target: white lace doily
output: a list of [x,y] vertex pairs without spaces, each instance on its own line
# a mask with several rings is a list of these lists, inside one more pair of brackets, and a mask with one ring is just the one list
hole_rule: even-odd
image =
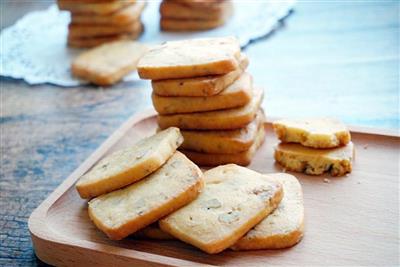
[[[81,50],[66,47],[67,27],[70,20],[69,12],[59,12],[57,6],[52,4],[47,10],[31,12],[22,18],[12,26],[3,30],[0,35],[1,44],[0,55],[1,62],[0,75],[24,80],[30,84],[50,83],[56,85],[69,87],[87,83],[72,76],[70,70],[71,61]],[[281,1],[240,1],[234,2],[235,13],[232,19],[224,26],[210,31],[187,33],[168,33],[159,31],[159,1],[150,1],[143,14],[142,19],[145,26],[145,31],[138,41],[152,43],[158,43],[168,40],[231,35],[238,37],[243,48],[252,41],[268,34],[277,26],[278,21],[286,16],[293,7],[295,0]],[[124,80],[133,80],[138,79],[137,75],[130,75]]]

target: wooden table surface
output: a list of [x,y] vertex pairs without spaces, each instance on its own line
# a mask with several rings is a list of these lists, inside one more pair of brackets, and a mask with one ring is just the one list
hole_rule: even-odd
[[[266,89],[266,97],[263,104],[268,116],[335,116],[350,124],[399,130],[399,1],[300,1],[281,29],[268,37],[253,44],[246,50],[251,62],[249,70],[254,76],[255,82]],[[27,226],[27,220],[33,209],[39,205],[51,191],[91,154],[123,121],[133,114],[151,106],[149,84],[145,82],[126,83],[107,89],[99,89],[91,86],[68,89],[45,85],[31,87],[24,82],[1,78],[1,101],[0,140],[1,144],[0,177],[0,266],[14,266],[41,265],[34,255]],[[21,1],[1,0],[1,28],[9,26],[25,13],[32,10],[46,8],[52,1]]]

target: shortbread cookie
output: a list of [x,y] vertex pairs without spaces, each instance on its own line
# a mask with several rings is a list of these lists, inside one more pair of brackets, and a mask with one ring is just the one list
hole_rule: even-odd
[[73,75],[89,81],[98,85],[110,85],[115,83],[122,79],[128,73],[136,69],[137,62],[140,58],[147,50],[147,46],[143,44],[128,40],[122,40],[105,44],[83,53],[76,58],[72,63],[71,71]]
[[[225,16],[225,12],[229,12],[232,4],[231,1],[222,1],[215,4],[211,9],[209,5],[199,5],[195,8],[179,1],[163,1],[160,6],[160,11],[161,17],[166,18],[192,19],[215,20]],[[201,2],[204,4],[207,2]]]
[[111,1],[109,1],[80,3],[76,1],[66,0],[57,0],[57,3],[60,10],[66,10],[75,13],[84,14],[89,16],[92,15],[108,15],[117,11],[126,6],[136,2],[136,0]]
[[283,196],[282,188],[281,184],[272,180],[265,179],[263,175],[249,169],[232,164],[229,164],[212,169],[204,173],[205,186],[199,197],[186,206],[171,214],[159,221],[160,229],[185,242],[193,245],[208,253],[212,254],[220,252],[232,245],[254,226],[262,220],[277,207]]
[[135,33],[112,35],[104,37],[82,38],[68,38],[68,46],[78,48],[90,48],[107,43],[120,40],[134,40],[138,38],[142,32],[142,28],[140,32]]
[[262,111],[260,110],[254,120],[243,128],[234,130],[211,131],[196,131],[186,130],[180,131],[184,138],[184,142],[180,147],[180,149],[204,153],[217,154],[235,154],[247,151],[252,146],[256,139],[258,130],[262,126],[265,119]]
[[345,146],[328,149],[318,149],[305,147],[299,144],[291,143],[281,143],[275,147],[275,151],[274,156],[276,161],[286,169],[291,171],[302,172],[312,175],[319,175],[328,172],[333,176],[342,176],[352,171],[352,160],[354,157],[354,146],[352,141]]
[[141,31],[142,26],[140,21],[135,21],[125,25],[101,25],[69,24],[68,38],[72,39],[85,38],[97,37],[113,35],[122,34],[136,33]]
[[249,165],[257,150],[263,143],[265,138],[265,131],[263,127],[260,127],[258,131],[257,130],[257,135],[251,147],[246,151],[238,153],[232,154],[211,154],[191,151],[183,150],[180,151],[183,153],[196,164],[202,166],[217,166],[222,164],[233,163],[240,165],[245,166]]
[[171,114],[188,113],[208,111],[216,110],[220,110],[244,106],[250,102],[252,97],[253,84],[251,75],[247,73],[243,73],[243,75],[218,95],[206,97],[168,97],[158,96],[153,91],[152,98],[153,106],[159,114],[164,115]]
[[116,12],[107,16],[101,15],[90,15],[90,16],[83,14],[71,13],[71,20],[72,24],[87,25],[126,25],[131,23],[135,21],[140,21],[140,16],[143,10],[147,3],[143,1],[139,1],[119,10]]
[[219,38],[211,38],[195,39],[179,41],[170,41],[155,47],[148,52],[140,61],[138,67],[139,76],[143,79],[150,79],[155,80],[181,78],[185,78],[212,75],[225,74],[234,70],[238,67],[240,56],[240,46],[238,40],[233,37],[221,37]]
[[90,201],[88,210],[89,216],[96,226],[105,233],[110,239],[119,240],[155,222],[159,219],[171,213],[194,200],[200,192],[203,186],[203,176],[201,170],[181,153],[177,151],[161,168],[144,179],[127,187],[98,197]]
[[158,223],[154,223],[134,233],[134,237],[139,238],[151,239],[160,240],[170,240],[175,239],[173,236],[163,231],[159,228]]
[[236,129],[244,127],[254,119],[258,111],[263,97],[263,90],[255,87],[253,90],[253,98],[249,103],[242,107],[225,110],[203,112],[183,114],[167,115],[158,115],[158,124],[161,129],[164,129],[173,126],[183,129],[215,130]]
[[286,119],[277,121],[273,123],[274,130],[278,138],[283,142],[288,142],[300,143],[304,146],[316,148],[331,148],[348,144],[351,139],[350,132],[344,124],[338,120],[326,118],[317,118],[315,119],[294,120]]
[[240,59],[239,67],[233,71],[223,75],[219,75],[198,77],[182,79],[170,79],[164,80],[152,81],[152,85],[153,91],[156,95],[165,96],[210,96],[215,95],[219,93],[229,86],[235,81],[239,78],[249,65],[249,61],[247,57],[242,52]]
[[99,162],[88,172],[80,178],[76,185],[77,190],[82,198],[91,198],[123,187],[141,179],[160,168],[174,153],[179,146],[183,141],[182,136],[177,128],[172,127],[144,139],[132,146],[115,152],[107,156]]
[[298,243],[303,236],[304,230],[304,213],[303,198],[301,186],[297,179],[292,175],[280,173],[264,175],[269,179],[275,180],[281,183],[283,187],[283,199],[275,210],[267,217],[251,230],[230,248],[236,250],[274,249],[278,249],[290,247]]
[[227,19],[224,17],[221,18],[212,20],[188,19],[181,19],[165,18],[161,18],[160,22],[160,26],[161,30],[166,31],[202,31],[216,28],[221,26],[225,23]]

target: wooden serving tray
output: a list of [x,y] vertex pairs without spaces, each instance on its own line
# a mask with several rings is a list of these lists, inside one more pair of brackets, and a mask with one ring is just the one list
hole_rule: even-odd
[[[105,155],[154,133],[156,128],[155,111],[149,111],[132,117],[123,125],[52,193],[31,215],[29,221],[29,228],[36,254],[44,262],[59,266],[139,266],[162,265],[169,266],[218,265],[246,266],[285,265],[398,265],[399,190],[399,156],[400,138],[380,132],[369,133],[359,129],[352,129],[352,138],[356,148],[356,158],[353,171],[350,175],[338,178],[323,176],[317,177],[294,173],[303,186],[306,217],[306,227],[304,239],[297,245],[289,249],[236,252],[228,250],[216,255],[208,255],[193,247],[177,241],[158,241],[127,238],[121,241],[111,241],[91,223],[87,214],[87,203],[79,197],[74,187],[75,181]],[[266,123],[266,142],[257,153],[249,168],[265,173],[278,172],[283,171],[273,160],[273,146],[278,142],[272,133],[271,124]]]

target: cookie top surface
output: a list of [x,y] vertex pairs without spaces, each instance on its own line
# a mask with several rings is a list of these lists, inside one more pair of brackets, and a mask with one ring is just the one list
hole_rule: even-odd
[[311,118],[309,119],[285,119],[274,122],[273,127],[279,139],[284,142],[291,142],[300,143],[305,146],[320,148],[329,148],[347,144],[350,140],[350,134],[346,126],[338,120],[329,118]]
[[179,78],[183,78],[217,74],[223,74],[233,70],[238,67],[238,60],[240,57],[240,47],[237,39],[233,37],[223,37],[219,38],[213,38],[195,39],[179,41],[170,41],[154,47],[143,56],[139,62],[138,66],[138,70],[140,78],[159,80],[157,79]]
[[89,208],[94,216],[106,226],[111,229],[119,227],[129,221],[146,214],[159,207],[165,203],[171,201],[197,183],[202,179],[202,174],[200,169],[180,152],[176,152],[162,167],[142,180],[127,187],[98,197],[89,201]]
[[229,164],[214,168],[204,173],[205,186],[202,192],[196,200],[172,214],[161,221],[167,224],[177,232],[188,237],[190,239],[194,240],[193,244],[200,247],[214,244],[231,236],[235,235],[235,231],[252,218],[262,210],[266,209],[270,200],[276,193],[280,189],[281,185],[277,182],[264,179],[262,175],[249,169],[233,164]]
[[[174,141],[179,146],[183,141],[183,139],[178,128],[174,127],[171,127],[154,135],[146,138],[142,140],[130,147],[115,152],[105,157],[99,162],[87,173],[81,177],[77,184],[78,185],[92,182],[114,176],[129,171],[129,169],[133,168],[140,163],[146,161],[155,156],[157,156],[159,149],[168,144]],[[175,152],[174,151],[170,151],[171,155]]]

